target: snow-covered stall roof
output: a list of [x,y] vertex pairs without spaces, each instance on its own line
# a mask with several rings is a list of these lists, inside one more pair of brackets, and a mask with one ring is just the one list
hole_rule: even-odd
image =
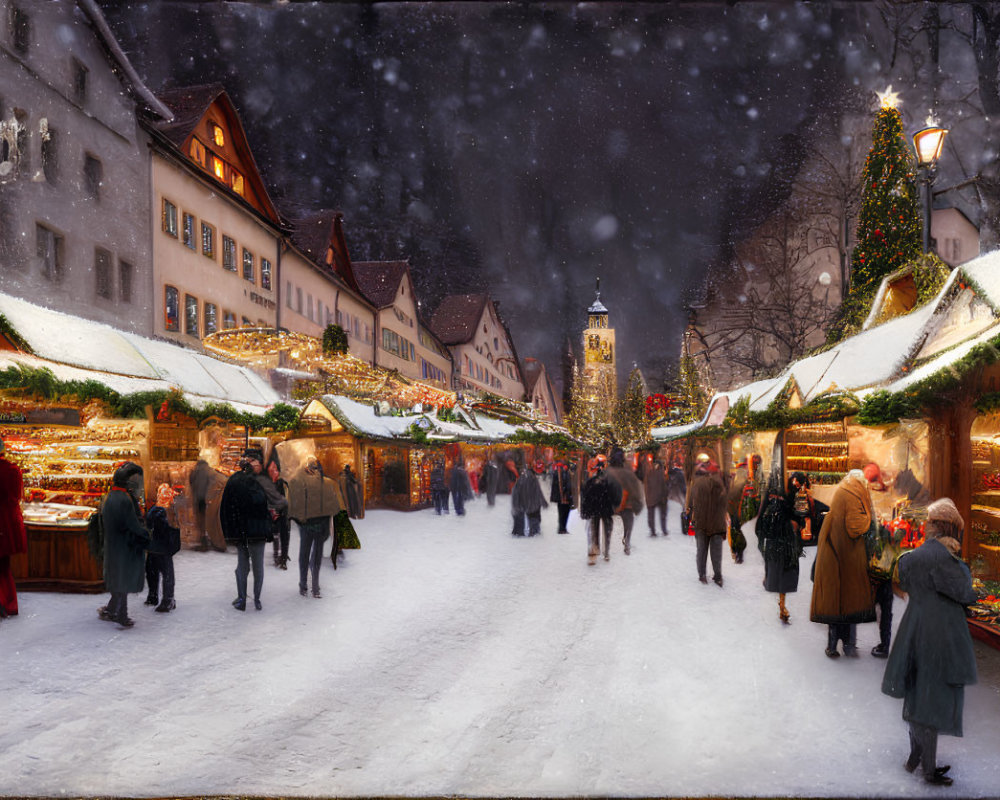
[[957,268],[955,273],[962,273],[984,293],[987,301],[1000,313],[1000,250],[994,250],[969,261]]
[[281,399],[265,380],[252,371],[170,343],[151,339],[119,330],[107,325],[55,311],[0,293],[0,312],[34,353],[35,359],[20,353],[3,353],[4,366],[19,363],[50,368],[60,379],[94,379],[123,394],[141,391],[177,388],[197,408],[216,401],[259,414]]

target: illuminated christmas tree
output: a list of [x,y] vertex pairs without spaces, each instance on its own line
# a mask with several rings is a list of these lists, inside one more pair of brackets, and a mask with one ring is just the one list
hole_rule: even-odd
[[827,341],[837,341],[854,332],[859,328],[870,308],[871,302],[883,278],[921,254],[922,224],[915,180],[913,158],[907,143],[902,134],[902,119],[897,107],[898,97],[890,88],[879,94],[882,105],[876,115],[873,128],[873,140],[862,175],[863,187],[857,230],[857,243],[852,254],[850,285]]
[[646,395],[640,370],[635,365],[630,374],[625,393],[616,405],[613,423],[613,430],[616,443],[625,448],[633,447],[645,443],[649,438],[649,422],[646,412]]

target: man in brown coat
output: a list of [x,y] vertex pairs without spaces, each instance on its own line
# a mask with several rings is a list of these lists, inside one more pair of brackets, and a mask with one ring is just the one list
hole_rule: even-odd
[[664,536],[668,534],[666,521],[667,503],[667,496],[666,473],[662,461],[655,459],[651,464],[647,466],[644,478],[644,490],[650,536],[656,537],[656,519],[659,518],[661,531]]
[[857,657],[856,638],[856,623],[873,622],[876,618],[873,594],[867,570],[868,559],[864,538],[874,520],[873,508],[864,472],[853,469],[839,484],[831,502],[831,506],[820,531],[815,562],[815,575],[810,610],[810,620],[829,625],[826,655],[831,658],[840,657],[835,646],[842,640],[844,656]]
[[721,567],[722,543],[726,535],[727,506],[725,484],[718,466],[706,454],[700,457],[692,481],[687,491],[686,508],[693,525],[696,537],[696,562],[699,578],[702,583],[708,583],[706,574],[707,558],[710,552],[714,575],[713,580],[718,586],[723,587]]

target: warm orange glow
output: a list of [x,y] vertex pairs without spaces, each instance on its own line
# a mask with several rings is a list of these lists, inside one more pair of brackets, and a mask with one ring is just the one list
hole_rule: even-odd
[[213,128],[213,133],[214,143],[219,147],[225,146],[225,137],[224,132],[220,126],[214,125]]
[[242,175],[234,170],[232,171],[232,187],[234,191],[242,196],[244,192],[244,180]]
[[213,165],[213,169],[216,177],[221,180],[224,180],[224,165],[222,161],[216,157],[213,157],[212,161]]

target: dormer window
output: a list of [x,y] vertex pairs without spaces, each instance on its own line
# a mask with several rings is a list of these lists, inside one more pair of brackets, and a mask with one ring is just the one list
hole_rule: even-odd
[[189,154],[192,160],[204,167],[206,164],[206,147],[197,139],[192,139],[189,149]]
[[221,181],[225,181],[225,167],[224,162],[219,158],[213,155],[212,160],[212,170],[215,176]]
[[223,130],[220,126],[213,124],[212,127],[212,133],[214,144],[220,147],[225,147],[225,134]]

